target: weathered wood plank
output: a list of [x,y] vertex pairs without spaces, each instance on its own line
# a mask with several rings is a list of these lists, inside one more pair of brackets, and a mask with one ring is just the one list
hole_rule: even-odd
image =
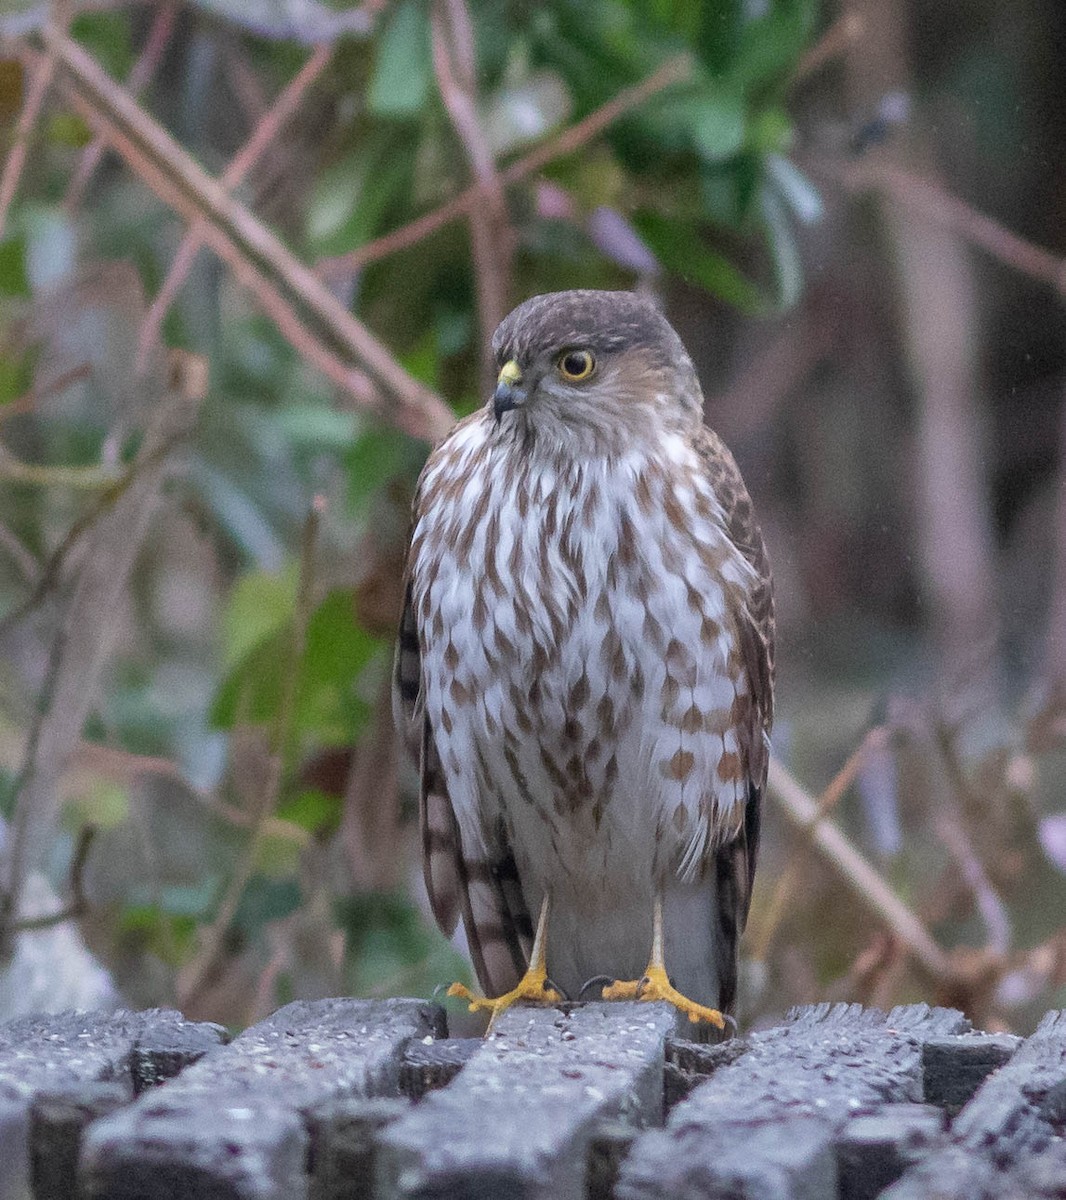
[[847,1005],[824,1005],[794,1011],[783,1026],[749,1036],[742,1054],[718,1068],[671,1111],[665,1131],[651,1131],[638,1138],[622,1167],[616,1193],[619,1200],[703,1200],[722,1196],[733,1200],[824,1200],[837,1195],[838,1177],[835,1143],[848,1119],[891,1102],[922,1102],[922,1046],[925,1041],[967,1031],[970,1024],[957,1012],[920,1005],[884,1013]]
[[450,1083],[481,1045],[481,1038],[449,1038],[440,1040],[427,1038],[420,1041],[413,1041],[405,1050],[400,1073],[400,1087],[403,1094],[412,1100],[420,1100],[429,1092],[445,1086]]
[[1035,1033],[996,1072],[988,1076],[955,1119],[951,1131],[953,1146],[918,1163],[885,1195],[893,1200],[916,1200],[933,1195],[948,1200],[1000,1200],[1011,1193],[1040,1195],[1032,1175],[1039,1161],[1045,1180],[1041,1187],[1066,1186],[1066,1163],[1059,1140],[1066,1125],[1066,1012],[1052,1012],[1043,1019]]
[[219,1200],[297,1200],[308,1195],[306,1115],[316,1106],[342,1096],[397,1096],[403,1050],[412,1038],[445,1035],[443,1012],[436,1006],[414,1000],[362,1001],[343,999],[291,1004],[191,1066],[161,1088],[147,1092],[126,1109],[91,1125],[84,1139],[80,1178],[85,1195],[100,1200],[131,1200],[146,1196],[167,1200],[198,1196]]
[[495,1033],[484,1041],[450,1085],[433,1093],[382,1134],[380,1158],[381,1200],[492,1197],[510,1200],[582,1200],[591,1144],[602,1121],[616,1117],[634,1126],[659,1123],[662,1118],[664,1043],[677,1026],[677,1014],[666,1005],[593,1003],[548,1009],[516,1008],[502,1015]]
[[112,1080],[132,1097],[134,1089],[132,1062],[136,1046],[143,1040],[171,1038],[178,1042],[197,1027],[172,1010],[150,1010],[142,1012],[88,1013],[61,1013],[22,1018],[0,1026],[0,1200],[25,1200],[30,1188],[29,1126],[31,1101],[40,1093],[64,1090],[73,1096],[80,1085]]
[[309,1163],[311,1179],[309,1200],[374,1200],[377,1151],[382,1130],[405,1114],[411,1105],[408,1100],[384,1098],[343,1098],[317,1106],[307,1114],[310,1143]]
[[40,1093],[31,1102],[29,1142],[33,1200],[78,1200],[76,1171],[83,1132],[91,1122],[129,1104],[133,1096],[128,1085],[114,1082],[93,1082],[54,1092]]
[[1023,1042],[1022,1038],[1007,1034],[970,1033],[929,1042],[923,1048],[923,1089],[926,1102],[940,1107],[952,1117],[974,1096],[980,1086],[991,1073],[1006,1064]]
[[874,1200],[912,1165],[946,1142],[946,1113],[933,1105],[899,1103],[885,1105],[872,1112],[851,1118],[844,1126],[835,1143],[840,1200]]

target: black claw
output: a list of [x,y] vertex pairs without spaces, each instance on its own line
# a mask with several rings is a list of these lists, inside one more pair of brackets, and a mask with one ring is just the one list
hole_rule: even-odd
[[730,1029],[732,1037],[736,1037],[738,1033],[738,1024],[735,1018],[729,1014],[723,1013],[722,1016],[727,1025]]
[[554,990],[561,996],[564,1001],[570,1001],[570,997],[566,991],[549,978],[546,977],[543,986],[543,991]]
[[583,984],[578,993],[578,999],[584,999],[587,991],[594,987],[598,986],[602,989],[603,987],[610,986],[618,981],[614,977],[606,975],[599,975],[591,978]]

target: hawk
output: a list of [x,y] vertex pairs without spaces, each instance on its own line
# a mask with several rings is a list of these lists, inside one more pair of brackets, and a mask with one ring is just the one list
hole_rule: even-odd
[[630,292],[579,290],[534,297],[513,310],[492,338],[499,380],[489,403],[458,424],[430,456],[417,484],[395,673],[398,723],[418,758],[424,877],[435,918],[448,936],[462,919],[483,999],[454,984],[450,990],[495,1015],[519,998],[552,1002],[601,982],[605,998],[666,999],[688,1015],[720,1026],[736,1000],[738,939],[746,920],[756,859],[773,708],[774,619],[771,574],[759,526],[736,463],[717,435],[703,424],[703,399],[696,372],[676,332],[651,300]]

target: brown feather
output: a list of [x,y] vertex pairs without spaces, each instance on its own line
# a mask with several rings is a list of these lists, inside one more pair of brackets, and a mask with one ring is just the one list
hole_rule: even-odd
[[742,823],[735,836],[714,850],[714,870],[716,875],[718,934],[716,941],[721,1010],[730,1011],[736,998],[738,942],[749,912],[759,845],[762,796],[764,792],[769,758],[768,741],[773,719],[775,617],[772,574],[761,530],[755,519],[751,500],[732,454],[714,431],[702,426],[694,444],[724,512],[730,538],[757,573],[749,589],[744,610],[735,616],[739,645],[752,699],[748,728],[741,730],[740,744],[749,781],[749,793]]

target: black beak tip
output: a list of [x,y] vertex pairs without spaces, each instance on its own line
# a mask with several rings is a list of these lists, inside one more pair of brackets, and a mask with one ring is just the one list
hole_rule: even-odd
[[519,402],[517,391],[512,385],[502,382],[497,385],[493,395],[493,411],[497,424],[505,412],[513,410]]

